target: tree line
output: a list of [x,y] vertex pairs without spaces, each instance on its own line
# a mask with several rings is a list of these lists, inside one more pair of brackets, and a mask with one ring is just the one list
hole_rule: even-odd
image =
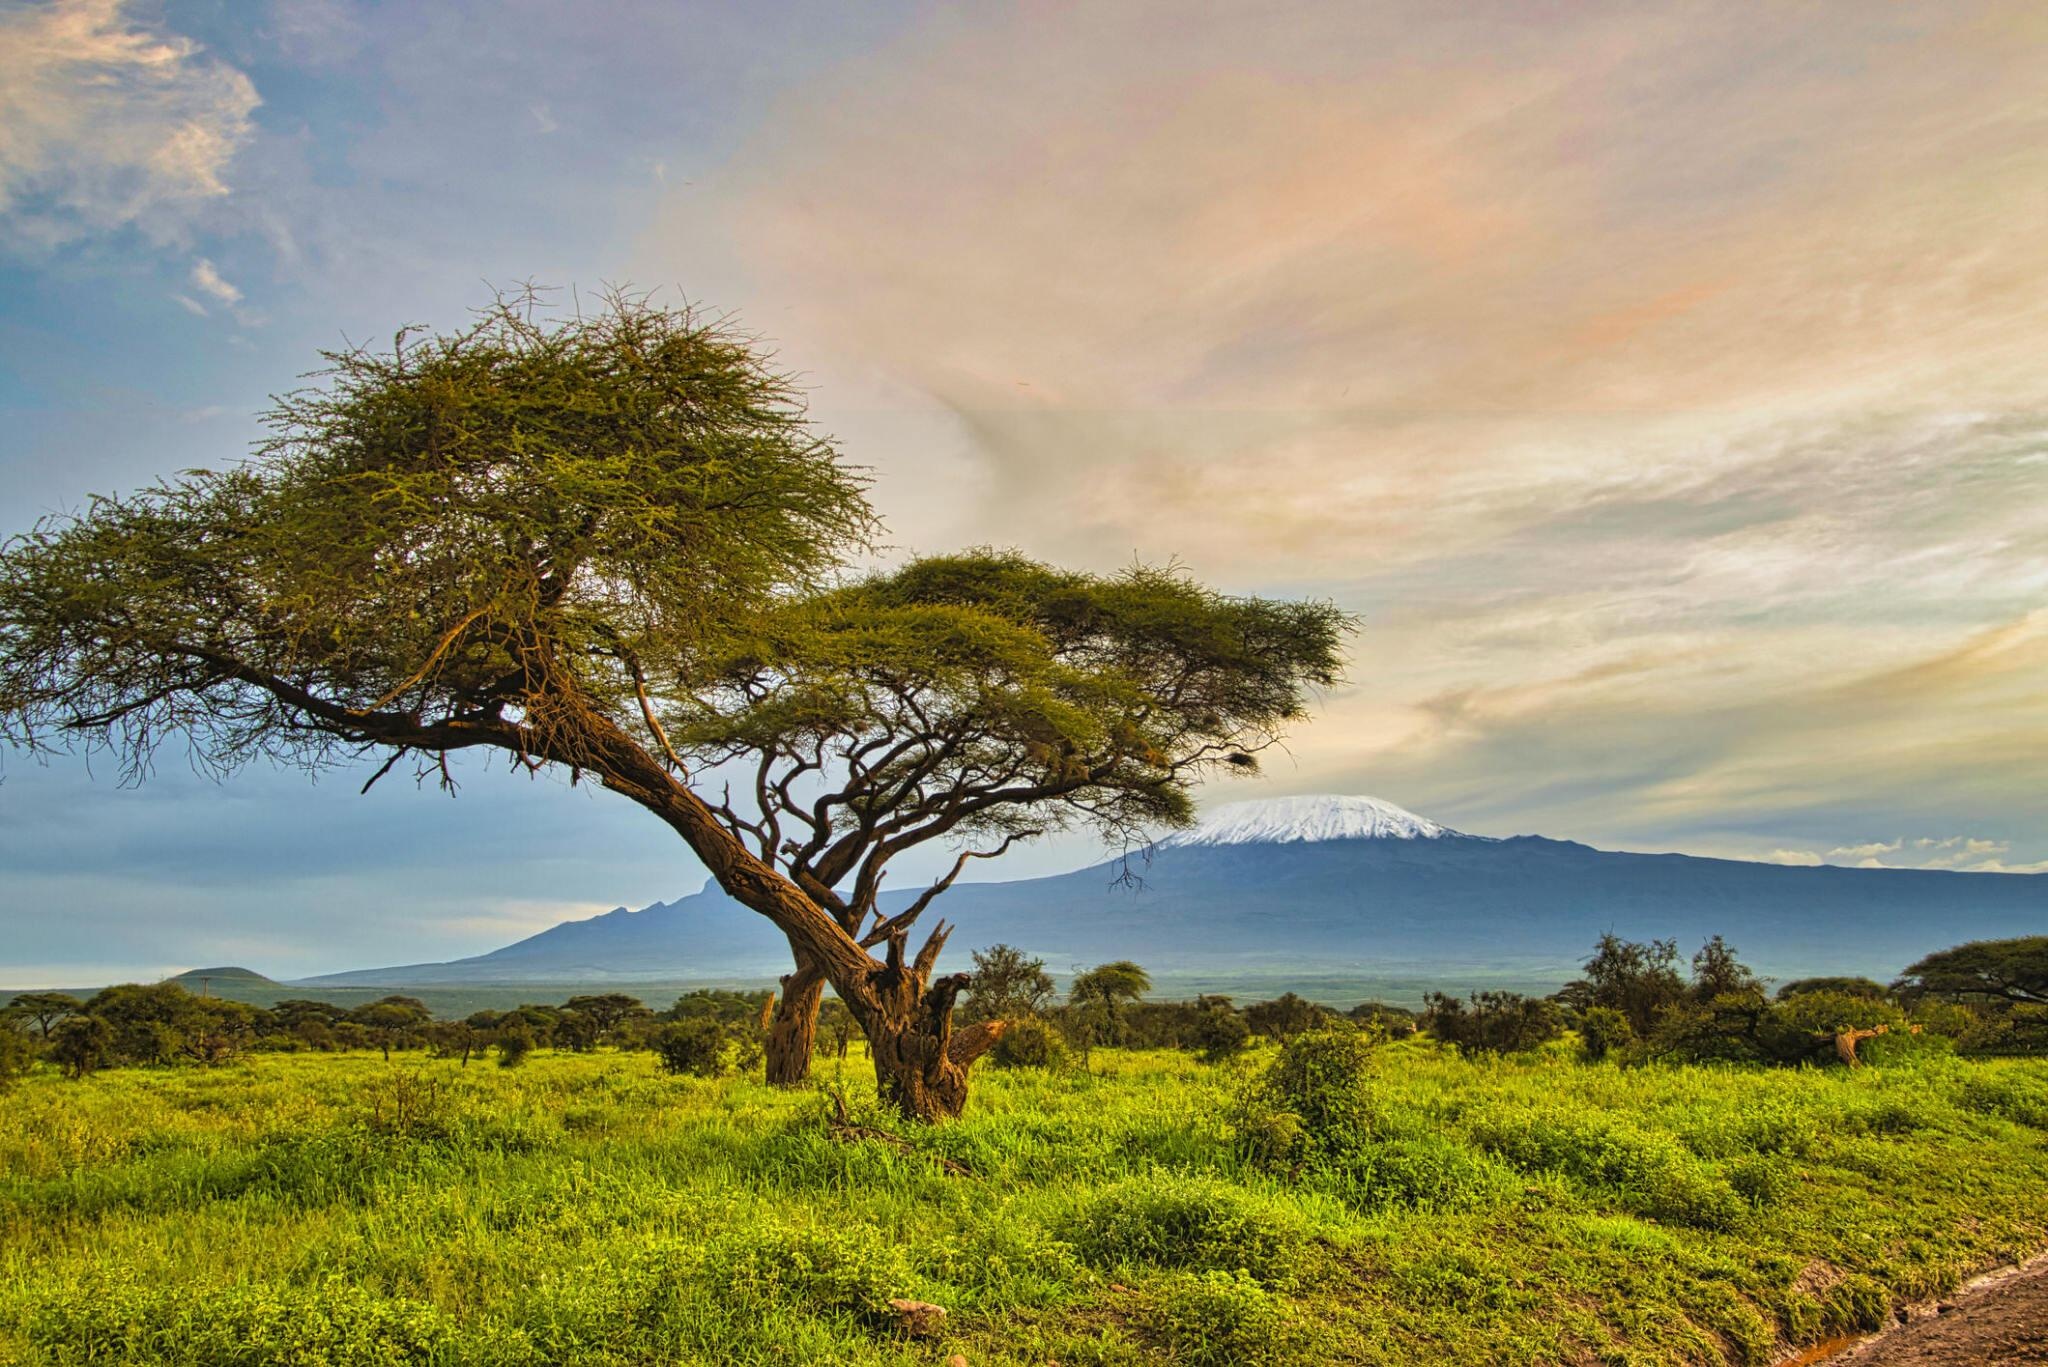
[[[1421,1011],[1368,1001],[1341,1012],[1291,992],[1240,1007],[1227,995],[1155,1002],[1147,970],[1125,959],[1076,973],[1062,1001],[1043,961],[1004,944],[977,953],[960,1010],[964,1025],[1003,1022],[991,1059],[1002,1067],[1086,1066],[1096,1047],[1183,1050],[1212,1063],[1234,1058],[1262,1040],[1283,1044],[1315,1031],[1358,1029],[1386,1038],[1422,1033],[1469,1055],[1523,1052],[1570,1038],[1587,1061],[1825,1063],[1932,1050],[1982,1054],[2048,1054],[2048,936],[1967,944],[1924,957],[1889,985],[1861,977],[1809,977],[1770,988],[1717,936],[1684,963],[1673,940],[1631,941],[1602,935],[1578,978],[1547,997],[1500,991],[1429,995]],[[222,1063],[248,1052],[422,1051],[463,1064],[490,1054],[502,1066],[518,1066],[535,1050],[650,1050],[667,1072],[707,1077],[764,1068],[774,1027],[774,992],[696,989],[659,1011],[626,993],[601,993],[439,1020],[419,999],[396,994],[354,1007],[290,998],[270,1007],[190,994],[175,982],[110,987],[84,1000],[61,993],[21,993],[0,1011],[0,1079],[21,1074],[41,1058],[74,1079],[106,1067]],[[843,1002],[822,1002],[814,1049],[844,1060],[861,1029]]]

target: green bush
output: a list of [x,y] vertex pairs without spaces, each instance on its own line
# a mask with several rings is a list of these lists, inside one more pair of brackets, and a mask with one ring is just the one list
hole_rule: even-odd
[[1563,1012],[1555,1002],[1504,991],[1473,992],[1468,1003],[1441,993],[1428,994],[1423,1026],[1436,1039],[1456,1046],[1463,1053],[1515,1053],[1537,1048],[1564,1033]]
[[722,1236],[707,1248],[703,1264],[735,1299],[757,1305],[778,1303],[831,1313],[843,1313],[876,1325],[894,1321],[889,1300],[912,1295],[917,1287],[903,1249],[867,1225],[802,1228],[771,1225]]
[[1796,1188],[1798,1177],[1791,1164],[1783,1157],[1772,1154],[1750,1154],[1731,1161],[1724,1167],[1724,1175],[1731,1189],[1755,1206],[1765,1208],[1777,1206]]
[[1309,1031],[1289,1041],[1267,1071],[1257,1092],[1270,1110],[1296,1116],[1303,1141],[1309,1150],[1325,1153],[1341,1153],[1370,1142],[1373,1113],[1368,1083],[1372,1057],[1380,1040],[1373,1032],[1351,1028]]
[[54,1366],[136,1360],[203,1367],[387,1367],[400,1363],[484,1364],[532,1360],[522,1337],[475,1323],[460,1323],[424,1301],[384,1296],[339,1277],[312,1288],[261,1282],[230,1286],[193,1295],[169,1287],[110,1279],[91,1286],[52,1288],[29,1319],[29,1337]]
[[11,1021],[0,1019],[0,1091],[4,1091],[29,1071],[35,1062],[36,1052],[34,1041]]
[[996,1066],[1004,1068],[1020,1068],[1027,1067],[1050,1068],[1058,1066],[1064,1058],[1066,1047],[1065,1040],[1048,1021],[1034,1016],[1012,1020],[989,1053],[990,1061]]
[[1836,1059],[1834,1039],[1840,1031],[1882,1026],[1895,1031],[1906,1025],[1905,1013],[1891,1002],[1851,992],[1819,990],[1802,993],[1774,1005],[1758,1025],[1759,1040],[1766,1056],[1781,1062],[1797,1062],[1809,1059],[1828,1061]]
[[1307,1233],[1296,1217],[1240,1188],[1215,1179],[1156,1173],[1124,1180],[1098,1193],[1079,1210],[1068,1236],[1077,1253],[1092,1265],[1105,1270],[1133,1264],[1170,1269],[1231,1272],[1241,1269],[1264,1282],[1286,1281],[1298,1270],[1307,1249]]
[[727,1032],[716,1019],[699,1017],[666,1024],[651,1034],[650,1044],[663,1071],[676,1075],[687,1075],[707,1078],[721,1076],[727,1069]]
[[1580,1013],[1578,1028],[1583,1056],[1590,1061],[1598,1062],[1631,1043],[1636,1038],[1626,1014],[1613,1007],[1593,1006]]
[[1151,1334],[1173,1361],[1196,1367],[1255,1367],[1304,1361],[1304,1335],[1288,1307],[1243,1272],[1212,1271],[1204,1273],[1184,1273],[1163,1279],[1152,1297]]
[[1599,1115],[1528,1111],[1495,1113],[1480,1117],[1472,1126],[1474,1141],[1526,1172],[1559,1172],[1610,1199],[1620,1208],[1661,1222],[1712,1229],[1733,1228],[1745,1205],[1730,1185],[1707,1172],[1670,1135],[1645,1131]]
[[1511,1195],[1519,1183],[1503,1167],[1453,1140],[1433,1136],[1416,1139],[1391,1141],[1355,1150],[1331,1169],[1324,1185],[1353,1208],[1363,1211],[1400,1208],[1447,1212],[1490,1207]]
[[1203,1011],[1196,1016],[1190,1031],[1190,1043],[1195,1046],[1204,1060],[1213,1063],[1221,1062],[1241,1054],[1249,1044],[1251,1028],[1245,1017],[1225,1005]]

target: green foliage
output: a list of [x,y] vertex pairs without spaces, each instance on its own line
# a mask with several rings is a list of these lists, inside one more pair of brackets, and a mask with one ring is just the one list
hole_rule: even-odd
[[1216,1179],[1159,1173],[1122,1181],[1093,1196],[1079,1211],[1066,1236],[1085,1261],[1106,1271],[1135,1266],[1204,1271],[1243,1271],[1266,1283],[1285,1282],[1299,1271],[1308,1253],[1308,1232],[1283,1206]]
[[1374,1110],[1370,1087],[1371,1062],[1379,1038],[1368,1031],[1347,1026],[1303,1033],[1287,1043],[1259,1081],[1240,1100],[1232,1119],[1241,1147],[1272,1165],[1304,1160],[1316,1163],[1362,1147],[1372,1140]]
[[33,1066],[37,1052],[35,1043],[29,1035],[9,1021],[0,1020],[0,1092],[4,1092]]
[[1567,986],[1558,996],[1569,1006],[1579,1009],[1603,1005],[1623,1012],[1637,1037],[1648,1037],[1654,1030],[1660,1016],[1686,996],[1686,986],[1677,969],[1678,955],[1675,940],[1655,940],[1646,944],[1627,941],[1611,933],[1600,936],[1592,957],[1584,964],[1584,979]]
[[1244,1052],[1250,1041],[1251,1027],[1245,1016],[1225,1004],[1199,1010],[1195,1016],[1188,1042],[1195,1047],[1204,1061],[1212,1063],[1223,1062]]
[[1171,1361],[1197,1367],[1255,1367],[1303,1361],[1305,1335],[1287,1305],[1243,1271],[1218,1271],[1183,1273],[1165,1278],[1154,1296],[1149,1328]]
[[1731,1229],[1742,1215],[1742,1204],[1730,1186],[1706,1171],[1675,1140],[1608,1117],[1541,1110],[1490,1113],[1473,1123],[1472,1132],[1477,1143],[1528,1173],[1556,1172],[1575,1180],[1623,1209],[1665,1222],[1709,1229]]
[[1277,1042],[1284,1043],[1308,1031],[1327,1027],[1335,1018],[1335,1013],[1292,992],[1287,992],[1277,999],[1256,1003],[1245,1010],[1245,1020],[1251,1032]]
[[1401,1209],[1449,1212],[1489,1208],[1509,1199],[1520,1189],[1513,1173],[1463,1144],[1436,1135],[1364,1145],[1346,1152],[1330,1166],[1322,1185],[1354,1209],[1365,1211]]
[[1076,975],[1069,988],[1069,1003],[1078,1013],[1096,1018],[1100,1025],[1099,1042],[1115,1045],[1123,1041],[1124,1031],[1121,1016],[1123,1008],[1139,1001],[1151,988],[1151,981],[1145,970],[1134,962],[1123,960],[1102,964]]
[[650,1038],[650,1044],[663,1071],[673,1074],[708,1078],[720,1076],[727,1070],[730,1039],[727,1029],[714,1019],[702,1016],[660,1026]]
[[1970,942],[1926,957],[1907,968],[1895,988],[1910,1000],[1925,996],[1987,1000],[2017,1004],[2048,1005],[2048,935],[2003,940]]
[[[1586,1067],[1557,1051],[1470,1060],[1422,1040],[1383,1044],[1354,1075],[1370,1102],[1364,1141],[1313,1163],[1250,1164],[1222,1117],[1245,1077],[1172,1051],[1109,1053],[1097,1071],[989,1070],[967,1115],[949,1127],[897,1128],[910,1147],[835,1139],[815,1098],[742,1076],[682,1082],[645,1052],[538,1052],[514,1071],[415,1056],[387,1066],[375,1053],[250,1054],[230,1066],[110,1070],[73,1083],[46,1067],[21,1080],[0,1112],[0,1360],[28,1363],[457,1364],[496,1367],[751,1367],[776,1360],[912,1367],[960,1354],[979,1367],[1170,1361],[1543,1364],[1611,1356],[1647,1367],[1771,1358],[1947,1290],[1982,1268],[2032,1253],[2048,1238],[2038,1193],[2048,1185],[2048,1063],[2031,1059],[1926,1058],[1850,1071],[1753,1066]],[[883,1306],[904,1295],[950,1310],[937,1339],[903,1339]],[[844,1076],[855,1119],[887,1128],[857,1044]],[[947,1176],[936,1155],[963,1162],[975,1177]]]
[[712,1243],[706,1261],[719,1269],[736,1298],[783,1302],[789,1306],[847,1314],[878,1325],[890,1320],[889,1299],[911,1296],[917,1289],[905,1251],[870,1227],[795,1227],[777,1225],[731,1233]]
[[513,1068],[523,1064],[535,1046],[535,1036],[530,1026],[520,1020],[508,1026],[501,1026],[496,1033],[496,1043],[499,1067]]
[[80,1079],[98,1070],[112,1059],[115,1040],[113,1028],[98,1015],[81,1014],[71,1016],[62,1021],[52,1033],[47,1051],[50,1058],[71,1078]]
[[1616,1008],[1603,1006],[1590,1006],[1580,1013],[1577,1027],[1584,1056],[1590,1061],[1599,1062],[1633,1042],[1634,1033],[1626,1015]]
[[1505,991],[1473,992],[1468,1004],[1441,993],[1428,994],[1423,1026],[1432,1036],[1467,1053],[1512,1053],[1532,1049],[1560,1036],[1565,1028],[1563,1011],[1554,1002]]
[[1882,1000],[1890,996],[1890,991],[1886,986],[1866,977],[1856,976],[1824,976],[1796,979],[1785,983],[1777,989],[1776,998],[1781,1001],[1810,992],[1827,992],[1865,997]]
[[1007,1019],[1016,1020],[1036,1015],[1052,997],[1056,986],[1042,959],[1029,956],[1011,945],[999,944],[974,952],[972,979],[961,1015],[964,1020]]
[[[692,315],[617,294],[570,317],[548,319],[523,298],[502,299],[462,333],[430,337],[402,332],[391,350],[329,352],[322,385],[285,395],[265,418],[272,434],[252,463],[194,472],[131,496],[98,498],[80,518],[53,519],[0,552],[0,728],[33,746],[83,727],[139,770],[160,738],[182,731],[201,762],[228,769],[264,754],[315,764],[355,757],[354,739],[397,738],[378,718],[396,712],[427,748],[478,741],[534,751],[571,722],[569,701],[623,723],[638,717],[632,667],[665,681],[691,675],[705,642],[774,590],[816,579],[872,526],[860,479],[805,424],[794,385],[765,367],[745,339]],[[523,715],[524,737],[460,719],[510,708]]]
[[1050,1068],[1058,1066],[1064,1057],[1066,1045],[1063,1037],[1053,1025],[1037,1016],[1012,1020],[989,1054],[990,1061],[1000,1068]]

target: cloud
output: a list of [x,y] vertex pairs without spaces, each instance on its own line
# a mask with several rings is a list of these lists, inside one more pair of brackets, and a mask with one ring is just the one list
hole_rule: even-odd
[[190,280],[196,288],[223,304],[231,306],[240,303],[244,294],[239,288],[222,278],[213,263],[202,257],[191,269]]
[[227,173],[236,152],[251,136],[258,95],[247,76],[177,35],[153,31],[128,15],[122,0],[59,0],[0,14],[0,216],[10,221],[16,239],[49,247],[82,235],[133,227],[159,242],[179,239],[200,207],[229,193]]
[[1761,857],[1761,862],[1798,866],[1818,866],[1826,862],[1819,854],[1809,851],[1786,849],[1774,849]]
[[908,544],[987,539],[1095,566],[1174,555],[1230,588],[1325,593],[1364,616],[1351,677],[1297,738],[1287,782],[1389,793],[1470,829],[1537,830],[1607,841],[1830,849],[1846,831],[1968,828],[2027,849],[2048,839],[2024,801],[2047,754],[2048,380],[2037,360],[2048,268],[2027,228],[2048,210],[2048,89],[2037,80],[2042,13],[2021,3],[1859,5],[1843,1],[1735,19],[1708,6],[1595,6],[1524,23],[1516,5],[1292,7],[1187,26],[1163,3],[987,13],[935,22],[803,88],[710,188],[671,195],[648,252],[680,269],[697,256],[708,202],[719,204],[784,350],[818,373],[823,416],[883,407],[903,415],[878,486]]

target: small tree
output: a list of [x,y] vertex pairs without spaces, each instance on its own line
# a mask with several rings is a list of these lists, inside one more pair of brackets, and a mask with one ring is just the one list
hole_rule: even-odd
[[400,995],[390,995],[350,1011],[346,1018],[348,1022],[362,1028],[387,1061],[393,1048],[405,1048],[418,1044],[433,1020],[431,1011],[418,999]]
[[512,1014],[507,1022],[500,1022],[495,1038],[499,1066],[507,1068],[517,1067],[524,1062],[535,1046],[535,1034],[531,1025],[521,1017]]
[[1532,1049],[1562,1034],[1564,1026],[1562,1013],[1554,1002],[1505,991],[1472,992],[1468,1003],[1441,993],[1427,994],[1423,1025],[1435,1039],[1456,1045],[1462,1053],[1509,1053]]
[[1275,999],[1254,1004],[1245,1010],[1246,1022],[1251,1032],[1281,1043],[1314,1029],[1327,1028],[1335,1017],[1335,1013],[1290,991]]
[[1219,1063],[1243,1053],[1248,1045],[1252,1031],[1244,1014],[1236,1012],[1225,998],[1220,1005],[1212,1005],[1197,1011],[1190,1039],[1206,1062]]
[[34,1022],[41,1040],[48,1041],[53,1026],[64,1017],[81,1012],[84,1006],[78,999],[68,994],[52,992],[29,992],[15,995],[5,1009],[5,1013]]
[[972,980],[964,1006],[968,1020],[1011,1019],[1037,1015],[1054,994],[1055,985],[1041,958],[1031,957],[1011,945],[999,944],[974,952]]
[[727,1030],[716,1020],[701,1016],[661,1026],[652,1036],[650,1042],[662,1070],[672,1074],[715,1078],[725,1071],[730,1042]]
[[1735,950],[1718,934],[1705,943],[1691,961],[1692,975],[1688,993],[1695,1002],[1709,1002],[1724,996],[1762,996],[1763,985],[1754,972],[1738,960]]
[[11,1021],[0,1020],[0,1091],[4,1091],[32,1068],[37,1054],[36,1041]]
[[68,1077],[80,1079],[106,1065],[112,1058],[115,1036],[113,1028],[102,1018],[88,1014],[74,1014],[62,1021],[53,1032],[48,1047],[48,1055]]
[[1149,976],[1143,968],[1128,959],[1102,964],[1078,974],[1070,985],[1069,1002],[1080,1011],[1097,1013],[1102,1021],[1102,1041],[1111,1045],[1121,1044],[1123,1036],[1120,1008],[1140,1001],[1152,986]]
[[1566,986],[1557,996],[1562,1003],[1575,1010],[1604,1005],[1623,1012],[1636,1036],[1647,1036],[1654,1028],[1660,1015],[1686,997],[1687,985],[1678,970],[1678,949],[1674,940],[1653,940],[1646,944],[1627,941],[1611,933],[1601,935],[1593,955],[1584,965],[1584,978]]
[[620,1029],[628,1022],[651,1014],[638,998],[619,993],[574,996],[563,1003],[561,1009],[565,1015],[577,1014],[589,1021],[592,1044],[616,1042]]
[[1613,1007],[1593,1006],[1585,1009],[1580,1015],[1577,1028],[1580,1036],[1582,1051],[1586,1059],[1593,1062],[1600,1062],[1634,1041],[1635,1037],[1627,1017]]

